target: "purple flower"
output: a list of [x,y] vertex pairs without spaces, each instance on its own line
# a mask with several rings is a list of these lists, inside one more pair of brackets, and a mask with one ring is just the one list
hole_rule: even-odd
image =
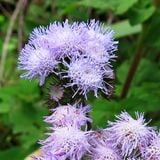
[[29,39],[30,39],[29,43],[34,45],[37,41],[40,43],[45,43],[48,48],[52,51],[54,55],[60,59],[65,57],[68,56],[73,56],[77,54],[81,47],[81,43],[83,43],[83,37],[86,26],[85,23],[81,22],[81,23],[74,22],[73,24],[69,24],[68,21],[67,19],[64,23],[56,22],[52,23],[46,27],[41,27],[34,29],[34,30],[31,34]]
[[143,156],[144,160],[159,160],[160,158],[160,134],[158,135],[152,140],[150,145],[144,149],[143,153],[142,154],[142,158]]
[[118,150],[115,149],[104,144],[100,143],[98,144],[97,142],[97,145],[92,147],[90,150],[91,150],[89,156],[91,160],[122,160],[122,158],[119,153]]
[[108,138],[113,144],[114,147],[118,147],[121,151],[123,156],[129,156],[134,152],[137,150],[141,150],[148,145],[153,137],[154,133],[153,129],[151,127],[147,127],[147,123],[145,123],[144,116],[143,114],[136,114],[137,119],[133,119],[127,112],[122,112],[120,115],[116,116],[117,118],[116,122],[109,122],[109,128],[106,129],[107,133],[108,131],[110,135]]
[[91,120],[86,114],[90,111],[90,107],[89,105],[85,106],[74,104],[76,105],[72,105],[74,106],[67,104],[69,105],[61,106],[60,106],[52,110],[53,112],[53,114],[45,118],[45,122],[49,123],[50,124],[55,127],[59,127],[72,126],[70,125],[75,126],[79,128],[87,123],[87,121],[91,122]]
[[86,37],[84,47],[84,53],[95,61],[99,62],[100,63],[108,63],[108,62],[116,57],[114,53],[117,49],[117,47],[118,41],[114,41],[113,38],[114,32],[108,28],[106,27],[98,21],[92,20],[86,24],[88,29],[86,32]]
[[[117,50],[117,41],[113,41],[113,31],[112,31],[105,27],[97,21],[93,20],[87,23],[81,22],[75,22],[71,24],[68,23],[67,19],[64,23],[55,22],[46,27],[40,26],[39,28],[35,28],[30,35],[28,43],[22,50],[19,59],[19,69],[27,71],[21,77],[30,79],[39,78],[40,80],[40,85],[43,85],[46,77],[50,74],[55,72],[55,68],[57,68],[57,72],[62,73],[61,68],[56,64],[62,63],[68,67],[68,71],[65,71],[70,75],[68,75],[71,80],[70,86],[77,85],[78,89],[76,93],[80,90],[80,94],[86,95],[88,91],[93,91],[96,97],[99,89],[105,93],[105,94],[109,94],[108,89],[105,85],[104,78],[109,78],[113,79],[114,75],[112,70],[110,67],[110,61],[117,56],[115,56],[114,51]],[[79,72],[81,75],[74,74],[76,70],[77,71],[82,69],[83,70]],[[64,59],[65,61],[67,57],[67,63],[64,64]],[[82,68],[84,64],[87,69]],[[74,71],[73,67],[77,66]],[[82,76],[79,81],[79,76]],[[100,66],[103,64],[103,67]]]
[[113,77],[113,70],[110,68],[96,63],[90,59],[88,58],[81,57],[79,58],[75,58],[71,60],[71,63],[68,63],[64,62],[64,65],[68,68],[65,72],[68,74],[62,77],[65,78],[69,78],[70,80],[70,82],[66,85],[64,86],[68,87],[72,87],[76,86],[77,90],[73,96],[73,97],[78,93],[84,95],[87,100],[87,94],[89,91],[93,91],[95,96],[97,97],[98,95],[98,90],[100,90],[106,94],[107,95],[108,95],[110,91],[110,90],[107,88],[112,86],[108,83],[104,81],[104,78],[108,78],[112,79]]
[[23,78],[31,79],[38,78],[40,79],[40,85],[43,85],[46,77],[51,73],[55,73],[55,71],[54,71],[57,66],[58,62],[53,54],[48,49],[44,48],[42,44],[38,44],[37,42],[37,44],[33,46],[29,44],[25,45],[25,47],[23,48],[19,57],[19,68],[20,70],[24,70],[27,72],[20,76]]
[[87,139],[87,135],[88,137],[90,133],[82,131],[74,127],[68,126],[69,127],[54,128],[52,133],[48,134],[50,136],[45,140],[40,142],[43,146],[42,145],[42,150],[44,154],[44,156],[46,155],[50,155],[50,159],[49,160],[53,157],[59,157],[58,160],[64,159],[68,158],[74,160],[80,160],[84,154],[88,151],[90,146]]

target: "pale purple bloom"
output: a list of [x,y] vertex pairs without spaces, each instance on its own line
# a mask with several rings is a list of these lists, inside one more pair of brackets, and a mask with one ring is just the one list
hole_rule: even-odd
[[67,19],[64,23],[56,22],[52,23],[46,27],[41,27],[34,29],[34,30],[31,34],[29,39],[30,39],[29,43],[32,44],[36,43],[37,41],[40,43],[45,43],[48,48],[52,51],[54,55],[60,59],[61,58],[63,58],[67,56],[73,56],[77,54],[81,48],[81,44],[85,42],[83,42],[83,37],[85,33],[86,28],[86,24],[82,22],[81,23],[75,22],[73,24],[69,24],[68,21]]
[[53,132],[49,134],[48,133],[49,137],[45,140],[40,142],[43,146],[42,145],[42,150],[44,154],[44,155],[49,154],[50,154],[51,158],[54,157],[59,157],[58,160],[64,159],[68,158],[74,160],[80,160],[85,153],[89,150],[90,145],[89,145],[87,137],[89,136],[89,133],[87,132],[82,131],[76,128],[77,127],[67,126],[69,127],[52,128],[53,130]]
[[42,44],[37,44],[34,46],[27,44],[22,50],[19,59],[19,69],[24,70],[27,72],[20,76],[23,78],[30,79],[39,78],[40,84],[41,85],[43,85],[46,77],[51,73],[55,73],[55,69],[57,66],[58,62],[52,53],[48,49],[44,48]]
[[97,97],[98,95],[98,90],[100,90],[106,94],[107,96],[110,92],[111,91],[107,88],[112,86],[109,83],[105,82],[104,78],[108,78],[112,79],[113,77],[113,70],[110,68],[96,63],[90,59],[89,58],[81,57],[80,58],[76,58],[72,59],[70,63],[68,63],[64,62],[64,65],[68,67],[64,73],[66,72],[68,74],[62,77],[65,78],[69,78],[70,80],[70,82],[66,85],[64,86],[68,87],[72,87],[72,88],[76,87],[76,90],[74,96],[73,94],[73,98],[77,93],[84,95],[86,99],[87,98],[87,94],[89,91],[93,91],[95,96]]
[[86,38],[84,48],[84,52],[87,56],[91,57],[94,61],[96,61],[100,63],[107,63],[111,60],[112,60],[116,57],[114,53],[117,49],[117,47],[118,41],[114,41],[113,34],[114,36],[114,32],[108,28],[104,27],[104,24],[102,24],[98,21],[92,20],[86,24],[88,29],[86,32]]
[[136,114],[136,119],[134,119],[126,112],[122,112],[120,115],[116,116],[117,118],[116,122],[109,122],[109,128],[106,129],[106,131],[110,133],[110,136],[108,138],[113,144],[114,147],[117,147],[122,150],[121,151],[123,156],[129,156],[138,150],[139,151],[141,150],[148,145],[153,137],[154,133],[153,128],[149,127],[147,127],[147,124],[144,119],[144,115],[142,114]]
[[[69,71],[67,71],[68,75],[72,82],[71,86],[76,85],[81,94],[86,96],[86,92],[93,91],[96,97],[99,89],[105,93],[105,94],[109,94],[107,88],[104,83],[104,78],[109,78],[113,79],[113,71],[110,67],[110,61],[117,56],[115,56],[114,51],[117,50],[117,41],[113,41],[113,31],[112,31],[105,27],[97,21],[93,20],[87,23],[81,22],[75,22],[71,24],[68,23],[67,19],[64,23],[55,22],[45,27],[41,26],[39,28],[35,28],[30,35],[28,43],[22,50],[19,59],[19,69],[27,71],[21,77],[30,79],[39,78],[40,80],[40,85],[43,85],[47,76],[52,73],[55,73],[55,68],[57,68],[56,72],[60,73],[62,72],[60,66],[58,69],[57,63],[63,63],[67,56],[67,63],[64,65],[67,65]],[[71,69],[77,65],[76,69],[81,69],[82,65],[85,65],[90,74],[86,74],[86,70],[83,69],[81,74],[84,77],[79,81],[76,80],[80,78],[74,75],[75,71]],[[102,64],[103,64],[103,67],[97,67]],[[89,68],[92,67],[92,72]],[[88,65],[86,64],[89,59]]]
[[122,160],[122,158],[119,153],[118,150],[115,149],[106,145],[106,144],[99,143],[99,145],[97,142],[97,145],[92,147],[90,150],[91,150],[89,155],[90,159],[91,160]]
[[69,105],[59,106],[51,111],[53,111],[53,114],[45,118],[45,122],[49,123],[50,124],[55,127],[59,127],[72,126],[70,125],[75,126],[79,128],[87,123],[88,122],[86,121],[91,122],[91,120],[86,114],[90,111],[90,107],[89,105],[85,106],[80,105],[76,104],[75,105],[71,105],[67,104]]
[[158,135],[152,140],[150,145],[144,149],[143,153],[142,154],[142,158],[143,156],[144,160],[160,160],[160,134]]

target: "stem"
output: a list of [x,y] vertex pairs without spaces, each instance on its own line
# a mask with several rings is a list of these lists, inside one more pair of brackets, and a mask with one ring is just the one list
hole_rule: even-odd
[[140,64],[140,61],[142,57],[144,47],[143,49],[144,34],[144,30],[145,30],[143,27],[143,31],[142,31],[140,36],[139,39],[136,51],[131,65],[126,78],[122,91],[120,97],[122,99],[126,98],[130,88],[132,82],[136,72],[139,64]]
[[7,57],[8,51],[7,53],[8,49],[9,41],[10,41],[13,30],[14,25],[16,21],[18,15],[20,11],[23,4],[23,0],[19,0],[17,4],[16,3],[16,7],[11,17],[9,25],[6,36],[4,42],[2,52],[0,67],[0,82],[2,85],[3,81],[4,77],[3,77],[5,65],[5,62]]

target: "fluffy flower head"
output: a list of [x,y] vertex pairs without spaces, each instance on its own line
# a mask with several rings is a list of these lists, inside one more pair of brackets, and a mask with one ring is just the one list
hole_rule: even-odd
[[145,160],[159,160],[160,158],[160,134],[154,138],[151,142],[151,144],[147,147],[145,149],[143,154],[142,154]]
[[89,105],[85,106],[79,105],[72,105],[74,106],[67,104],[69,105],[61,106],[60,106],[55,109],[53,109],[53,114],[47,117],[46,117],[45,121],[56,127],[62,127],[70,125],[68,126],[75,126],[79,128],[87,123],[87,121],[91,122],[91,119],[87,117],[86,113],[87,114],[90,110],[90,106]]
[[121,156],[119,155],[121,154],[118,154],[117,150],[107,146],[106,145],[98,144],[97,146],[92,148],[91,150],[90,159],[93,160],[122,160]]
[[84,132],[74,127],[69,126],[67,127],[56,128],[52,129],[55,131],[53,133],[49,134],[49,136],[46,140],[41,142],[43,146],[42,147],[43,152],[46,154],[46,153],[50,153],[52,157],[56,156],[61,157],[58,159],[65,158],[69,158],[73,160],[80,160],[85,152],[88,151],[88,150],[90,146],[87,140],[88,133],[86,132]]
[[[95,96],[97,97],[97,93],[99,89],[100,90],[106,94],[109,94],[109,90],[107,88],[105,83],[104,78],[109,78],[113,76],[113,71],[110,69],[105,69],[105,67],[93,62],[93,61],[88,58],[86,58],[82,57],[84,58],[80,58],[72,59],[72,60],[70,64],[66,63],[65,64],[68,68],[68,70],[66,70],[67,76],[64,76],[64,78],[68,78],[70,79],[70,83],[67,84],[66,87],[71,86],[75,86],[77,87],[77,91],[75,92],[75,96],[79,91],[79,94],[85,95],[86,99],[87,98],[87,94],[89,91],[93,91]],[[109,85],[108,83],[107,85]],[[73,96],[74,98],[74,95]]]
[[19,69],[24,70],[26,70],[26,74],[25,72],[21,77],[29,79],[38,78],[40,79],[40,85],[43,85],[46,77],[51,73],[55,72],[54,70],[57,66],[58,62],[55,58],[53,54],[48,50],[44,48],[42,47],[44,46],[35,45],[37,46],[32,46],[28,44],[24,48],[21,52],[19,59]]
[[138,114],[137,112],[137,119],[133,119],[127,112],[123,112],[116,118],[119,119],[115,122],[109,122],[109,128],[108,128],[105,130],[110,132],[110,136],[109,138],[116,148],[117,147],[121,148],[121,149],[123,157],[124,156],[131,155],[133,151],[138,150],[136,149],[140,150],[144,147],[148,145],[153,136],[153,132],[152,128],[146,126],[147,124],[144,119],[143,116],[143,114]]

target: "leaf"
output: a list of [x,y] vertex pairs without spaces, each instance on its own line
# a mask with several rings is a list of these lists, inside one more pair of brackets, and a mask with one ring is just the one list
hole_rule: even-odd
[[150,18],[155,11],[155,8],[153,4],[152,0],[139,0],[130,10],[128,13],[128,16],[131,24],[133,25],[137,24],[142,23]]
[[15,148],[8,149],[4,151],[0,151],[0,159],[3,160],[12,160],[10,159],[15,160],[21,160],[25,158],[24,154],[24,150],[22,148],[18,147],[13,147]]
[[128,20],[123,20],[125,21],[118,22],[112,25],[111,24],[111,28],[115,31],[115,38],[119,38],[134,34],[139,33],[142,29],[141,25],[139,25],[131,26]]
[[86,7],[92,7],[98,9],[102,11],[111,10],[116,14],[121,14],[125,13],[128,9],[134,5],[138,0],[127,0],[129,1],[123,0],[108,0],[106,3],[106,0],[82,0],[77,4],[82,5]]
[[111,1],[115,3],[115,13],[118,14],[123,14],[124,13],[135,4],[138,0],[127,0],[129,1],[123,0],[117,0],[119,1],[115,0],[113,0]]

